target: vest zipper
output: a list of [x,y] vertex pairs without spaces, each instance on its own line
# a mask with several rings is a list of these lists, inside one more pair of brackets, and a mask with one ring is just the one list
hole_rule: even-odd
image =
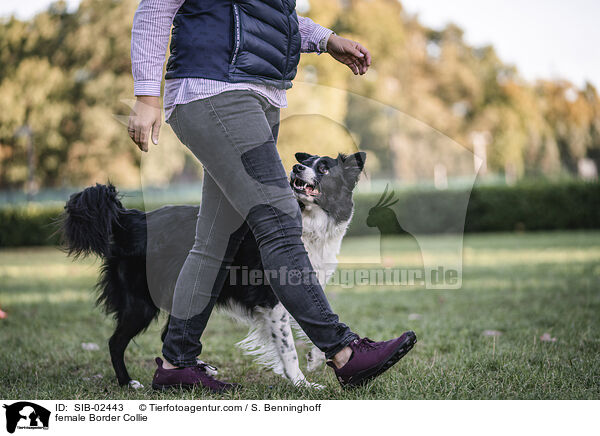
[[[282,79],[282,84],[285,84],[288,68],[290,55],[291,43],[291,35],[290,14],[287,14],[288,28],[288,40],[286,56],[286,61]],[[289,9],[289,5],[287,1],[283,2],[288,5],[288,9]]]
[[231,63],[231,65],[235,64],[237,57],[240,45],[240,32],[241,34],[240,25],[240,20],[238,8],[237,4],[234,3],[233,5],[235,28],[235,33],[234,48]]

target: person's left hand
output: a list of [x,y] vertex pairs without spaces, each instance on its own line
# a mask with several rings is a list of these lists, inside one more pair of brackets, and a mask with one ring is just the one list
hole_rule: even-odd
[[359,43],[339,36],[334,34],[329,37],[327,44],[327,51],[333,58],[349,67],[355,75],[362,75],[366,73],[371,63],[371,56],[368,50]]

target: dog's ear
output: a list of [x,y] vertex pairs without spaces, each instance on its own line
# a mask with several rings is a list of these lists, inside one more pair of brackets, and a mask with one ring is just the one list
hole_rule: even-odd
[[116,204],[119,208],[123,208],[123,206],[120,200],[120,198],[121,194],[119,193],[117,189],[109,179],[107,185],[102,185],[98,183],[96,183],[96,187],[101,189],[103,188],[107,190],[107,196],[112,199],[112,201],[116,203]]
[[361,172],[363,171],[366,159],[366,152],[358,152],[351,155],[345,155],[341,154],[337,157],[341,162],[344,173],[344,177],[349,184],[353,187],[357,182]]
[[358,152],[351,155],[344,156],[343,160],[345,169],[346,168],[357,167],[361,172],[364,168],[366,157],[366,152]]
[[312,157],[314,155],[310,155],[312,154],[301,152],[299,152],[295,154],[295,156],[296,160],[300,163],[302,163]]

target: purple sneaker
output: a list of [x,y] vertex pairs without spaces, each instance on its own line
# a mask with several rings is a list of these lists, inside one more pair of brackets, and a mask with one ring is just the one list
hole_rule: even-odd
[[155,360],[158,366],[155,372],[152,384],[153,389],[162,390],[170,388],[179,388],[190,389],[194,387],[203,387],[215,393],[222,393],[239,387],[239,385],[230,383],[226,383],[216,379],[209,375],[204,366],[206,364],[199,364],[193,367],[187,367],[175,369],[163,369],[163,359],[157,357]]
[[351,342],[349,345],[353,352],[348,362],[341,368],[336,368],[332,361],[328,361],[327,365],[333,368],[336,376],[342,387],[352,387],[362,385],[383,373],[396,363],[410,351],[417,341],[416,335],[412,330],[404,333],[398,338],[383,342],[375,342],[367,338],[357,339]]

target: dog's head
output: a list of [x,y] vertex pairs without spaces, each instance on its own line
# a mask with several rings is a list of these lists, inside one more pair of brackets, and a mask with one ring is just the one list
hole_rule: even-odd
[[92,253],[102,256],[108,255],[113,224],[118,222],[119,213],[124,210],[117,190],[111,183],[107,185],[97,184],[71,195],[65,206],[61,222],[62,226],[63,245],[69,255],[77,256],[85,256]]
[[[299,202],[305,206],[316,205],[331,213],[336,213],[342,209],[347,210],[349,202],[351,212],[352,204],[352,192],[358,181],[360,174],[363,171],[367,153],[358,152],[351,155],[338,154],[337,158],[300,153],[295,154],[298,163],[293,166],[290,176],[290,184]],[[343,212],[338,218],[344,219],[347,213]]]

